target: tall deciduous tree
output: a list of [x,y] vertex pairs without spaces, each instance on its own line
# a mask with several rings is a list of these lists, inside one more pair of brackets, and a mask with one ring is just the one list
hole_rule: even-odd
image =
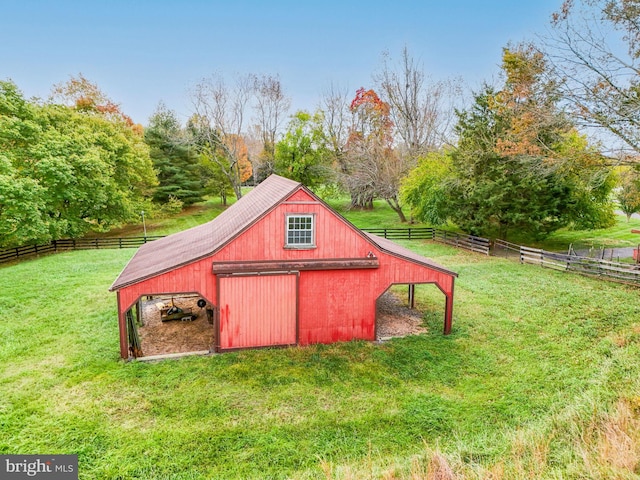
[[256,129],[261,139],[262,149],[255,162],[259,170],[269,173],[274,170],[274,160],[277,135],[283,123],[285,116],[291,105],[291,101],[285,94],[280,80],[277,76],[267,75],[257,76],[252,74],[254,99],[254,106],[256,125]]
[[0,82],[0,246],[17,246],[30,241],[45,241],[51,238],[47,221],[46,190],[35,180],[23,174],[23,165],[30,161],[27,151],[43,131],[38,119],[38,108],[25,100],[15,84],[8,82]]
[[619,184],[616,196],[621,210],[626,216],[628,222],[633,214],[640,212],[640,173],[635,169],[627,167],[619,174]]
[[451,143],[451,131],[454,121],[454,100],[460,93],[455,81],[433,81],[425,73],[422,67],[405,47],[398,62],[394,63],[388,53],[384,56],[382,68],[374,77],[382,98],[390,107],[390,116],[395,126],[396,142],[401,148],[401,153],[407,157],[407,161],[414,161],[420,156]]
[[123,112],[119,104],[115,103],[109,96],[102,91],[96,83],[90,81],[80,73],[77,77],[73,76],[67,81],[54,85],[49,100],[51,103],[62,104],[73,108],[81,112],[88,113],[99,113],[110,120],[121,121],[125,122],[128,126],[135,127],[136,130],[142,131],[141,126],[134,124],[133,120]]
[[553,63],[556,75],[561,82],[562,95],[571,107],[571,112],[583,126],[605,131],[605,138],[618,140],[620,152],[614,152],[628,162],[635,162],[640,148],[640,3],[636,0],[566,0],[553,18],[551,34],[544,40],[544,48],[548,57]]
[[352,114],[352,122],[346,149],[346,172],[343,177],[351,196],[351,207],[372,208],[373,199],[377,197],[384,199],[399,216],[402,221],[406,221],[400,202],[399,194],[400,182],[406,171],[405,165],[393,150],[393,123],[390,117],[390,109],[388,104],[380,99],[375,90],[360,88],[350,106]]
[[319,111],[312,115],[304,111],[299,111],[292,118],[284,137],[276,144],[275,155],[275,167],[276,173],[300,182],[310,187],[314,187],[328,182],[331,177],[330,159],[327,147],[327,142],[323,129],[323,114]]
[[324,134],[327,141],[327,148],[333,165],[338,174],[346,174],[348,167],[346,159],[347,141],[348,143],[351,120],[351,113],[349,107],[350,103],[350,94],[346,88],[340,88],[333,83],[323,94],[319,109],[322,113]]
[[413,217],[432,225],[441,225],[446,223],[448,219],[448,201],[447,180],[451,175],[451,159],[450,152],[442,150],[428,153],[420,158],[417,164],[402,181],[401,188],[401,197],[404,202],[411,207],[411,213]]
[[92,229],[105,230],[137,217],[145,199],[149,198],[156,180],[147,148],[138,130],[119,119],[108,118],[100,114],[87,114],[80,110],[62,105],[38,104],[26,101],[13,83],[0,81],[0,242],[4,245],[79,236]]
[[243,131],[247,106],[253,91],[253,82],[251,76],[237,77],[233,85],[227,85],[220,75],[201,80],[195,87],[192,93],[192,98],[198,127],[193,131],[198,134],[194,145],[198,148],[200,154],[208,156],[209,160],[214,163],[228,181],[238,199],[242,197],[242,168],[241,163],[246,147],[242,139]]
[[[222,203],[226,206],[228,196],[236,193],[228,173],[234,169],[238,186],[252,177],[252,166],[249,158],[247,146],[242,136],[228,135],[222,140],[223,144],[221,147],[211,144],[210,139],[216,134],[209,132],[211,128],[207,119],[202,118],[194,114],[187,123],[187,132],[190,144],[199,152],[199,164],[201,168],[202,179],[205,183],[205,190],[209,193],[220,196]],[[232,147],[234,151],[235,167],[230,165],[227,153]]]

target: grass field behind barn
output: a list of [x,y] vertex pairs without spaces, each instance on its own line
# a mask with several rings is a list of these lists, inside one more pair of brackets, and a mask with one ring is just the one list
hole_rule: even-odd
[[115,295],[107,289],[134,251],[130,250],[79,251],[47,256],[0,269],[0,454],[78,453],[81,479],[191,479],[268,478],[318,479],[537,478],[638,478],[640,457],[640,292],[636,289],[456,250],[439,244],[412,241],[403,244],[458,272],[452,336],[442,336],[443,296],[435,287],[417,287],[418,307],[424,310],[429,333],[378,344],[359,342],[313,347],[251,351],[152,363],[119,361]]

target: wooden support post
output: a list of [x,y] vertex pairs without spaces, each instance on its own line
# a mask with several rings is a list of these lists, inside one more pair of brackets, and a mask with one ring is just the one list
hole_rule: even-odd
[[138,301],[136,305],[136,324],[144,327],[144,323],[142,313],[142,299],[141,297]]
[[117,293],[118,315],[119,328],[120,344],[120,356],[124,359],[128,359],[129,355],[129,350],[127,330],[126,321],[126,312],[123,311],[122,308],[120,296],[120,292]]
[[454,278],[451,278],[451,287],[450,291],[446,296],[445,308],[444,331],[444,335],[447,335],[451,333],[452,323],[453,304],[454,294]]
[[408,287],[408,300],[410,310],[415,308],[415,284],[409,284]]
[[447,335],[451,333],[452,323],[453,298],[453,295],[447,295],[446,297],[445,308],[444,335]]

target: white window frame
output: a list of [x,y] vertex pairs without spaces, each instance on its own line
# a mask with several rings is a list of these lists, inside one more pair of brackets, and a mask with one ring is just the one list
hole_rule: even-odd
[[[315,239],[315,228],[316,224],[315,219],[315,214],[304,214],[292,213],[285,215],[285,248],[294,249],[305,249],[316,248]],[[303,243],[296,241],[293,237],[293,242],[290,241],[290,233],[301,232],[308,232],[310,229],[290,228],[292,227],[290,220],[295,218],[304,219],[310,219],[311,224],[309,241]]]

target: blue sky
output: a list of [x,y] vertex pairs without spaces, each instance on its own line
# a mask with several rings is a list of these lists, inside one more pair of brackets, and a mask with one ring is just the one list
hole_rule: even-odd
[[561,0],[459,0],[371,1],[329,0],[315,2],[274,0],[264,2],[245,0],[224,2],[216,0],[154,0],[68,1],[0,0],[0,80],[12,79],[27,97],[47,97],[52,86],[80,73],[97,84],[137,122],[144,125],[161,100],[185,119],[191,112],[188,90],[197,80],[218,72],[230,78],[237,73],[278,74],[292,102],[292,109],[315,109],[322,93],[332,83],[351,90],[372,86],[372,75],[380,66],[382,53],[387,50],[395,59],[405,45],[433,79],[460,77],[472,88],[496,78],[502,49],[507,43],[533,39],[547,29],[551,13],[559,7]]

